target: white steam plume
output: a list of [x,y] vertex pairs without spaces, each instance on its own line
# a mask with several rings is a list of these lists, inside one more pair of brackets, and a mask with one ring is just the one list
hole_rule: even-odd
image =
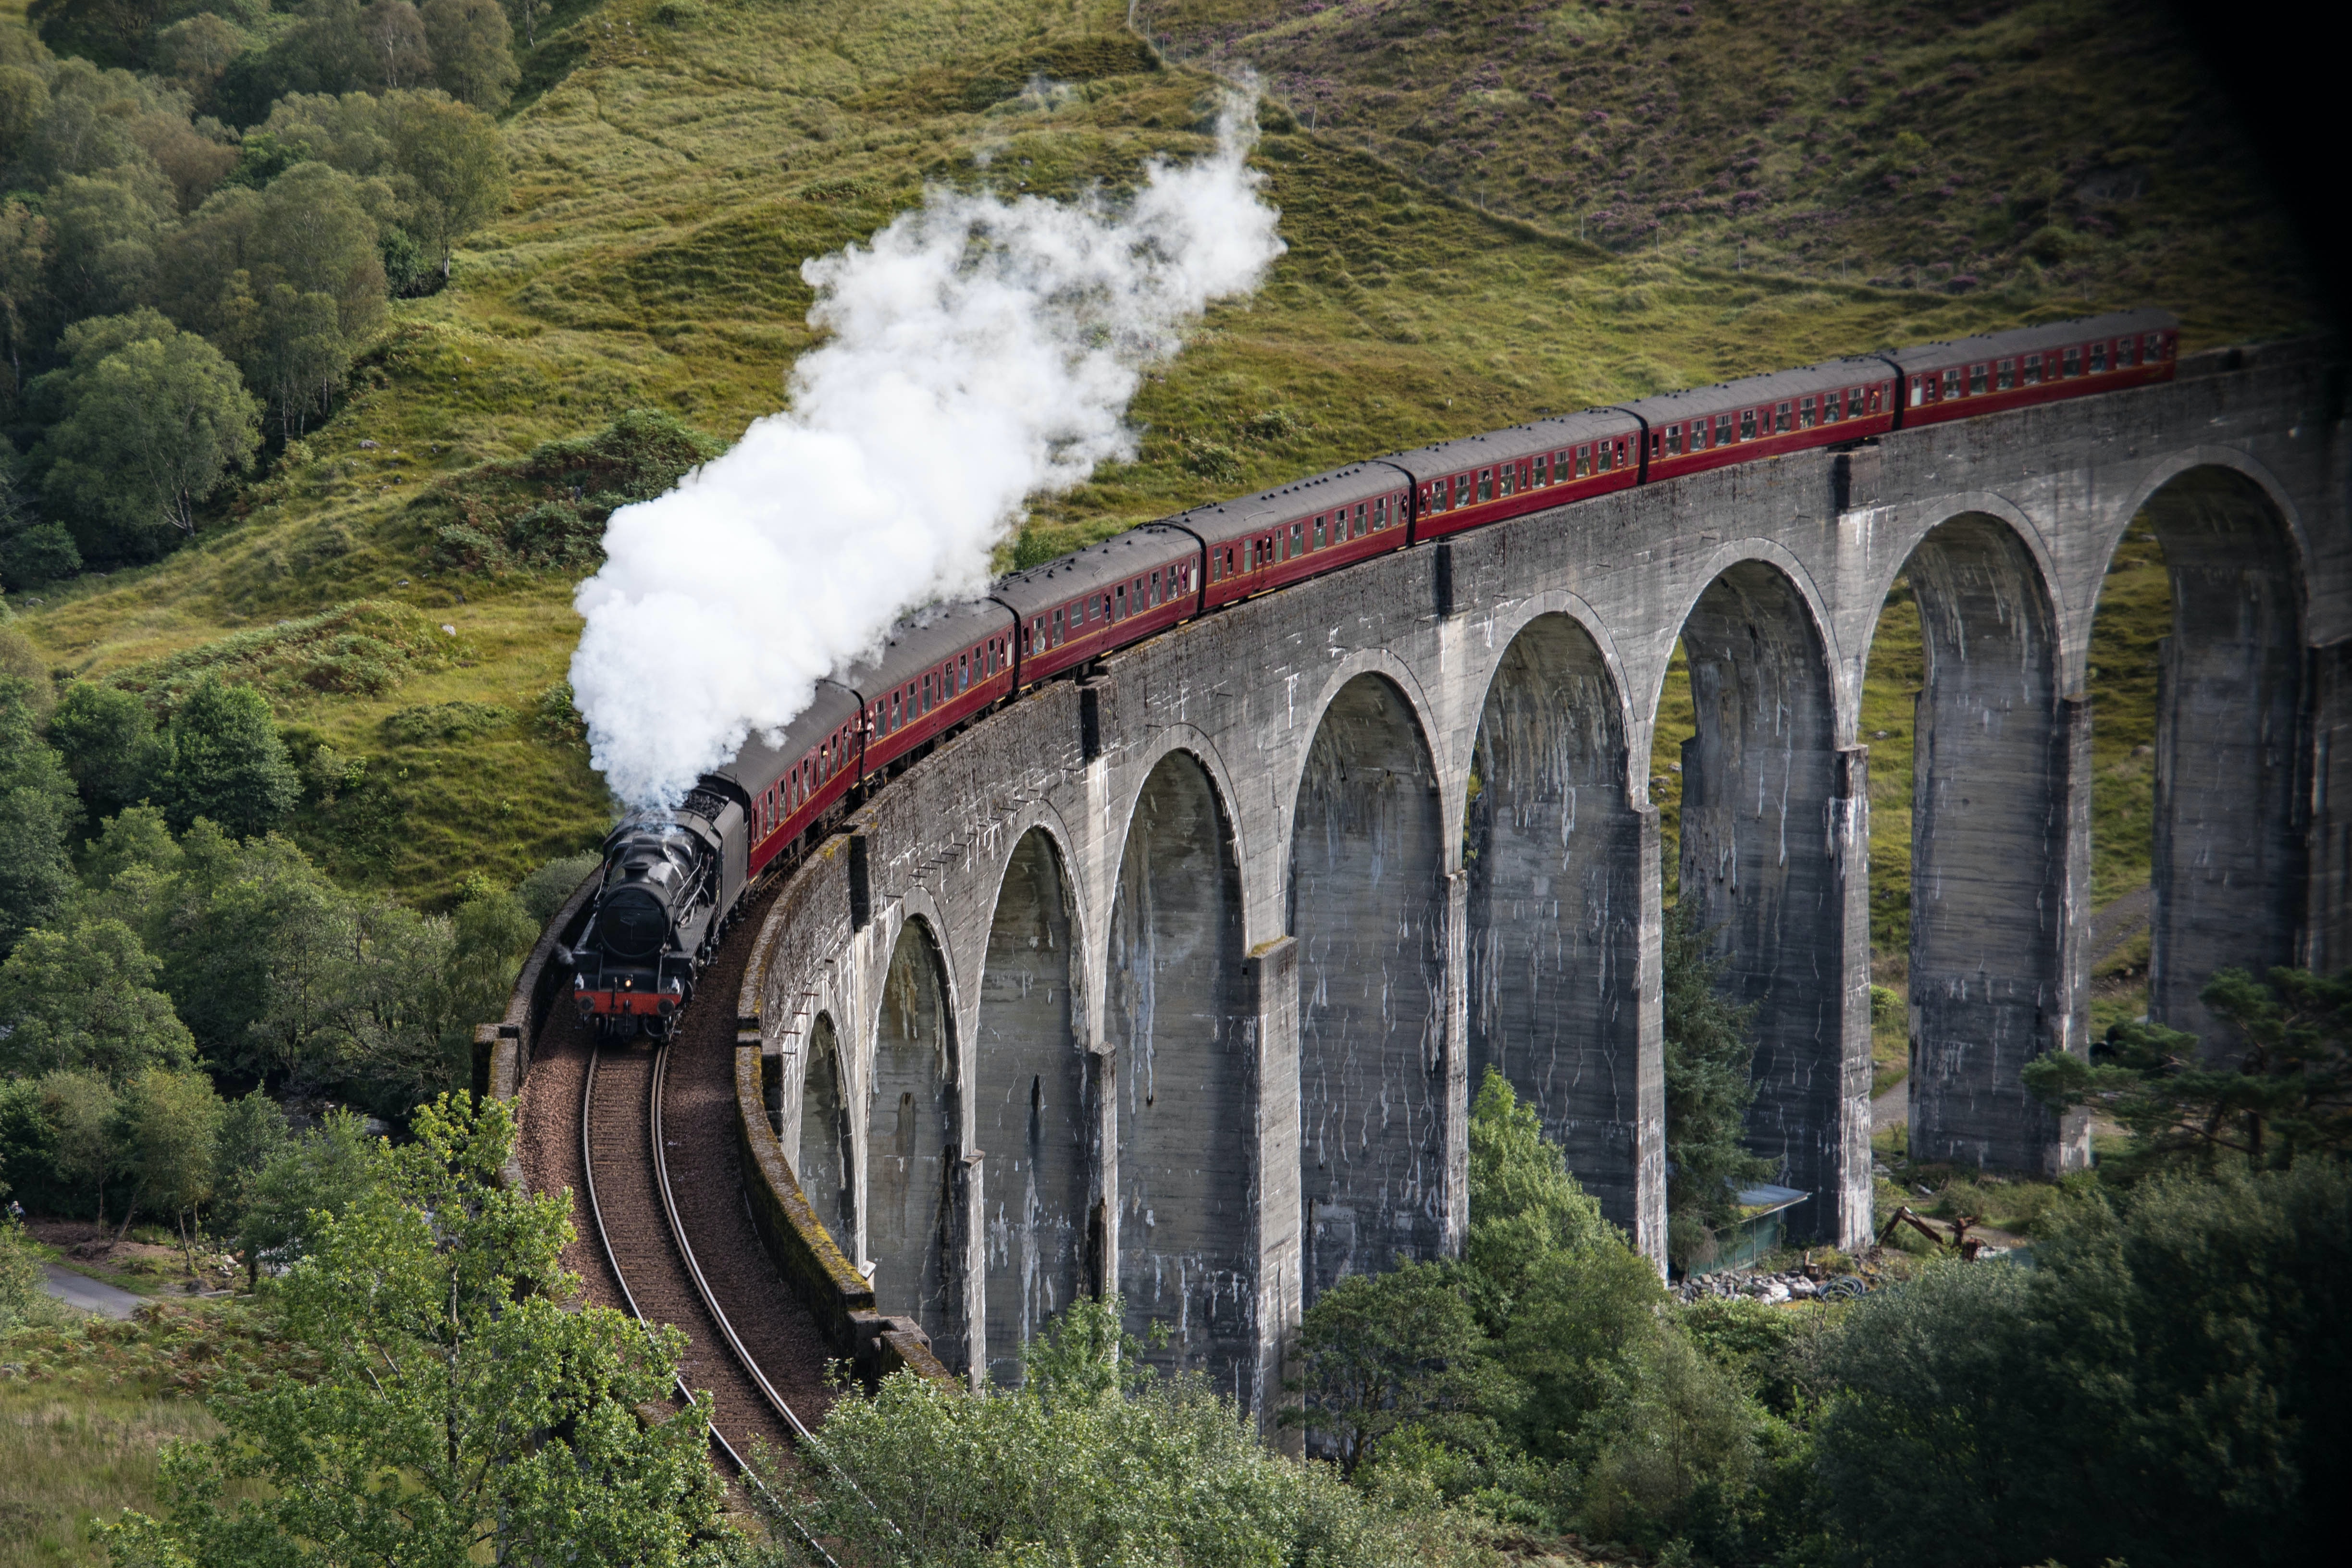
[[939,189],[862,246],[803,265],[818,298],[809,319],[832,336],[793,367],[791,410],[754,423],[740,444],[658,498],[615,511],[605,533],[606,563],[574,598],[586,623],[571,673],[596,767],[624,802],[674,806],[700,773],[733,756],[750,732],[781,729],[808,706],[815,682],[874,649],[897,617],[923,603],[982,592],[992,550],[1021,518],[1025,497],[1077,485],[1103,460],[1135,455],[1125,411],[1146,367],[1171,356],[1208,302],[1252,290],[1285,247],[1244,158],[1255,136],[1253,101],[1236,94],[1225,105],[1216,152],[1189,165],[1149,164],[1143,187],[1125,203],[1004,199]]

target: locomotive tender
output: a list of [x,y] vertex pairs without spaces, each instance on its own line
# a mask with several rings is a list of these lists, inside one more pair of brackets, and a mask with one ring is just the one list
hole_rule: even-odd
[[1861,356],[1559,416],[1366,461],[1238,499],[1205,505],[1000,580],[984,601],[930,607],[899,622],[877,656],[820,684],[814,703],[771,745],[755,734],[729,764],[703,777],[675,812],[633,812],[605,839],[603,874],[578,950],[557,949],[574,972],[575,1005],[607,1035],[667,1037],[750,887],[781,861],[789,866],[837,824],[872,783],[894,775],[940,738],[1028,688],[1223,606],[1391,550],[1614,491],[1811,447],[1851,444],[1895,430],[2171,379],[2179,325],[2169,312],[2141,309]]

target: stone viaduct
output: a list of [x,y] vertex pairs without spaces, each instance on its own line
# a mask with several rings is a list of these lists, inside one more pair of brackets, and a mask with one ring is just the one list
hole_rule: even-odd
[[1647,1254],[1663,1258],[1665,1183],[1660,1018],[1661,831],[1648,792],[1654,711],[1677,639],[1689,658],[1697,736],[1685,745],[1679,887],[1717,931],[1738,997],[1760,1003],[1751,1143],[1811,1197],[1793,1217],[1800,1237],[1853,1246],[1870,1228],[1867,775],[1858,700],[1883,599],[1906,573],[1923,616],[1928,674],[1916,708],[1911,1000],[1913,1148],[1933,1158],[2054,1173],[2087,1161],[2087,1131],[2025,1097],[2019,1068],[2041,1051],[2087,1050],[2091,618],[2110,556],[2136,515],[2153,522],[2172,572],[2176,620],[2160,661],[2152,977],[2156,1017],[2198,1029],[2198,988],[2221,965],[2351,964],[2352,568],[2339,371],[2312,345],[2191,358],[2174,383],[1939,426],[1627,492],[1396,554],[1203,619],[1011,706],[927,758],[866,803],[781,890],[760,933],[740,1006],[739,1052],[761,1051],[772,1134],[816,1212],[891,1312],[916,1315],[950,1369],[1008,1379],[1039,1322],[1085,1291],[1122,1291],[1134,1329],[1167,1324],[1164,1362],[1202,1370],[1262,1416],[1277,1397],[1282,1342],[1315,1294],[1343,1276],[1455,1249],[1465,1228],[1467,1100],[1490,1064],[1534,1103],[1579,1177]]

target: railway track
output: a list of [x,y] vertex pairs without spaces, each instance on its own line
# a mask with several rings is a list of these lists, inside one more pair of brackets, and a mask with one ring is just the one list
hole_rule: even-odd
[[834,1395],[824,1380],[830,1349],[812,1317],[777,1275],[752,1228],[740,1173],[735,1123],[733,999],[757,925],[755,911],[707,970],[699,1005],[689,1008],[672,1041],[604,1045],[565,1008],[548,1018],[521,1098],[522,1159],[532,1187],[573,1192],[577,1238],[565,1261],[582,1276],[589,1297],[646,1322],[673,1324],[687,1333],[677,1390],[708,1390],[712,1397],[710,1437],[716,1453],[757,1485],[747,1463],[763,1443],[788,1469],[809,1427],[820,1422]]

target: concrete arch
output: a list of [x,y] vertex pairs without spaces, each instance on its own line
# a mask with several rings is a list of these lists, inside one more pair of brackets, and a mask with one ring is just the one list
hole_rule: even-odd
[[793,1142],[786,1146],[793,1150],[792,1166],[810,1205],[837,1243],[853,1247],[857,1234],[856,1145],[852,1103],[837,1032],[829,1012],[819,1011],[808,1029],[801,1068]]
[[1417,1260],[1437,1257],[1445,1247],[1447,847],[1433,751],[1405,693],[1384,674],[1364,674],[1345,684],[1324,707],[1294,796],[1287,925],[1298,944],[1300,1147],[1307,1302],[1347,1275],[1385,1270],[1398,1252]]
[[2062,698],[2060,606],[2029,536],[2010,518],[1968,510],[1948,517],[1923,535],[1906,564],[1922,624],[1926,678],[1915,707],[1910,956],[1910,1138],[1915,1157],[2053,1175],[2088,1164],[2087,1120],[2054,1116],[2024,1092],[2021,1073],[2027,1061],[2052,1050],[2081,1049],[2086,999],[2078,958],[2088,886],[2073,852],[2079,818],[2088,810],[2078,782],[2088,745],[2087,713]]
[[901,923],[880,990],[866,1086],[863,1233],[879,1310],[917,1317],[946,1365],[965,1364],[964,1310],[961,1288],[963,1194],[959,1058],[948,969],[930,920],[918,916]]
[[[1556,615],[1572,622],[1591,642],[1617,706],[1618,723],[1623,737],[1634,737],[1642,728],[1633,706],[1633,684],[1604,617],[1580,594],[1565,590],[1549,590],[1514,601],[1488,616],[1485,623],[1486,646],[1496,655],[1496,666],[1488,672],[1487,687],[1490,694],[1502,660],[1520,634],[1534,622]],[[1649,778],[1646,752],[1626,745],[1623,787],[1630,800],[1646,803]]]
[[1162,1367],[1201,1371],[1228,1390],[1248,1379],[1255,1363],[1255,1269],[1248,998],[1243,984],[1242,886],[1226,804],[1197,753],[1176,747],[1160,757],[1137,795],[1121,854],[1107,943],[1104,1036],[1112,1054],[1117,1137],[1117,1273],[1132,1333],[1165,1324],[1170,1338],[1146,1354]]
[[1093,1110],[1087,1080],[1075,901],[1058,847],[1043,827],[1024,832],[1008,860],[991,919],[974,1034],[975,1138],[984,1152],[982,1227],[986,1365],[989,1375],[1007,1386],[1020,1382],[1022,1355],[1045,1322],[1077,1297],[1084,1273]]
[[[1883,606],[1897,578],[1904,575],[1923,541],[1954,517],[1979,514],[2006,526],[2039,580],[2063,647],[2072,612],[2064,598],[2065,575],[2044,531],[2021,506],[2008,497],[1990,490],[1970,490],[1938,497],[1923,523],[1917,517],[1909,518],[1910,535],[1899,554],[1891,550],[1873,554],[1881,568],[1877,580],[1853,601],[1858,605]],[[1878,619],[1874,609],[1864,622],[1863,639],[1853,653],[1865,670]]]
[[2106,520],[2107,537],[2102,540],[2105,555],[2111,556],[2132,520],[2184,475],[2209,468],[2231,475],[2258,495],[2285,533],[2292,547],[2292,566],[2299,595],[2307,595],[2307,587],[2316,559],[2304,513],[2292,490],[2273,470],[2241,448],[2198,444],[2164,451],[2134,477],[2127,504],[2117,507]]
[[[1448,755],[1444,728],[1439,721],[1437,706],[1414,669],[1385,646],[1360,649],[1316,672],[1315,685],[1303,701],[1290,701],[1286,717],[1293,732],[1319,735],[1339,695],[1366,675],[1383,679],[1396,689],[1436,767],[1444,791],[1444,781],[1461,774],[1461,757]],[[1288,799],[1276,800],[1278,820],[1295,820],[1298,789],[1304,782],[1304,771],[1292,784]],[[1461,791],[1457,783],[1450,799],[1440,796],[1451,817],[1459,812]],[[1301,730],[1301,714],[1312,720],[1312,730]],[[1446,866],[1451,871],[1456,864],[1449,852]]]
[[1654,942],[1658,910],[1656,818],[1627,797],[1629,723],[1621,686],[1588,625],[1556,611],[1527,619],[1507,645],[1485,695],[1475,747],[1475,790],[1465,819],[1468,1088],[1474,1097],[1490,1067],[1533,1105],[1580,1182],[1601,1200],[1604,1213],[1654,1256],[1662,1246],[1664,1200],[1662,1140],[1643,1134],[1663,1117],[1663,1071],[1654,986],[1643,986],[1644,942]]
[[1673,608],[1664,606],[1656,624],[1666,632],[1651,674],[1645,710],[1654,724],[1662,695],[1673,642],[1685,636],[1693,616],[1727,577],[1745,567],[1765,568],[1782,580],[1796,607],[1801,605],[1806,627],[1816,644],[1831,697],[1837,745],[1852,745],[1851,716],[1857,706],[1853,682],[1857,678],[1842,659],[1832,598],[1822,592],[1804,560],[1779,540],[1760,536],[1727,540],[1707,553],[1689,580],[1700,585],[1675,619]]
[[1840,748],[1836,671],[1817,605],[1800,579],[1751,551],[1727,565],[1697,596],[1683,624],[1697,733],[1684,747],[1679,899],[1693,907],[1727,963],[1724,981],[1735,1003],[1757,1005],[1756,1098],[1748,1116],[1749,1145],[1778,1163],[1783,1182],[1811,1196],[1790,1214],[1796,1237],[1856,1245],[1868,1230],[1867,791],[1863,753]]
[[2308,939],[2312,766],[2309,660],[2305,651],[2308,555],[2295,517],[2276,486],[2231,454],[2231,463],[2170,464],[2172,472],[2140,500],[2164,549],[2172,586],[2173,624],[2159,651],[2149,987],[2150,1019],[2201,1036],[2209,1051],[2228,1049],[2228,1038],[2197,997],[2216,970],[2231,966],[2260,972],[2305,958]]

